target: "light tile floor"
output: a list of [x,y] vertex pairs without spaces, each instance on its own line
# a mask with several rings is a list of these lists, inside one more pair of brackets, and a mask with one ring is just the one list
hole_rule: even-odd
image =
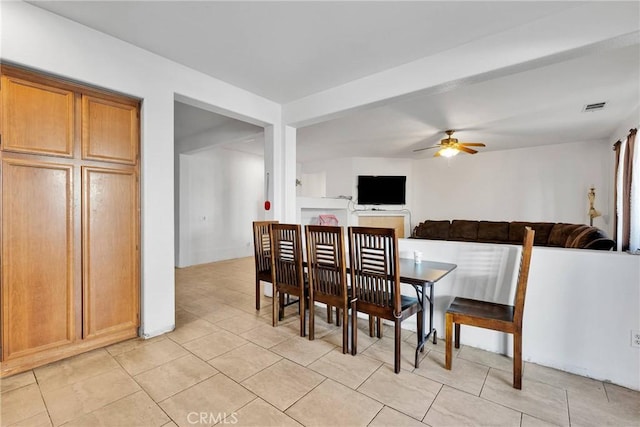
[[456,353],[452,371],[444,370],[444,345],[427,345],[419,369],[414,369],[412,359],[415,334],[404,330],[402,373],[393,374],[393,331],[388,327],[382,339],[370,338],[364,321],[359,326],[357,357],[341,353],[341,328],[326,323],[326,310],[316,310],[316,341],[300,338],[294,306],[287,309],[287,317],[278,328],[271,327],[271,300],[263,297],[261,311],[255,312],[253,258],[244,258],[176,270],[176,331],[148,340],[130,340],[0,380],[1,426],[206,426],[210,425],[281,426],[453,426],[468,425],[491,426],[535,426],[556,425],[593,426],[640,426],[640,393],[618,386],[526,363],[522,391],[511,388],[511,359],[465,346]]

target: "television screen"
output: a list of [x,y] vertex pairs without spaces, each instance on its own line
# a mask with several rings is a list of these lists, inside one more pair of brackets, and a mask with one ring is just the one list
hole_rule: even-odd
[[394,205],[404,205],[406,202],[405,198],[406,194],[406,176],[366,176],[360,175],[358,178],[358,204],[363,205],[379,205],[383,204]]

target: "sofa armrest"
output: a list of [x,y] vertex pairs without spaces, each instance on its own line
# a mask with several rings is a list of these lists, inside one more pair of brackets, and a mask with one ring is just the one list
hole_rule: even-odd
[[[607,238],[606,234],[601,230],[595,227],[585,225],[579,227],[571,234],[567,240],[565,247],[586,249],[590,248],[594,249],[601,246],[604,248],[610,245],[613,247],[613,241]],[[607,242],[608,239],[611,242]],[[606,240],[599,240],[604,239]]]
[[419,238],[435,240],[448,240],[449,236],[450,222],[447,220],[443,220],[439,221],[435,220],[428,220],[424,222],[419,224],[414,230],[414,237]]
[[613,250],[615,247],[615,243],[612,239],[606,238],[596,238],[586,244],[583,248],[584,249],[602,250],[609,251]]
[[583,226],[579,224],[575,224],[557,223],[552,228],[549,237],[548,242],[548,246],[555,247],[566,247],[566,242],[569,237],[577,228]]

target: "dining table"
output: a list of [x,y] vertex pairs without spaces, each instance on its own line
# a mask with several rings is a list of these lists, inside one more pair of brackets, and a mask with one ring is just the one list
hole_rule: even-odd
[[[415,354],[415,368],[419,368],[419,354],[424,351],[424,346],[431,336],[435,345],[437,342],[437,334],[436,330],[433,326],[434,300],[434,285],[443,278],[457,268],[457,264],[424,260],[418,262],[414,259],[403,258],[399,258],[399,268],[400,282],[411,285],[415,288],[419,302],[423,311],[422,322],[422,328],[423,334],[417,346]],[[427,331],[425,311],[428,304],[429,308],[429,327]]]
[[[424,314],[425,307],[429,306],[429,324],[427,329],[426,316],[422,315],[422,327],[423,335],[417,346],[415,353],[415,367],[419,368],[419,354],[424,351],[424,346],[431,336],[433,343],[437,344],[437,332],[433,325],[434,303],[434,285],[439,281],[457,268],[457,264],[425,260],[417,261],[413,258],[399,258],[399,270],[400,282],[413,286],[417,294],[418,301]],[[304,258],[303,263],[304,268],[307,269],[307,262]],[[347,248],[346,253],[347,260],[349,255]],[[347,274],[350,269],[347,265]],[[290,303],[298,302],[296,299]]]

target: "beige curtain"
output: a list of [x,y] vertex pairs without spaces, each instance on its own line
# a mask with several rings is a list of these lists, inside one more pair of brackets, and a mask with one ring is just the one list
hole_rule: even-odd
[[620,159],[620,141],[616,142],[614,149],[616,152],[615,176],[617,177],[621,164],[623,169],[622,186],[619,193],[617,186],[614,194],[616,206],[617,206],[617,198],[621,196],[622,206],[622,211],[616,213],[616,220],[614,224],[616,231],[618,221],[621,221],[622,228],[621,243],[623,252],[628,250],[630,241],[630,229],[631,219],[630,215],[631,197],[631,188],[633,176],[633,158],[635,147],[635,137],[638,129],[631,129],[628,137],[626,143],[624,158]]

